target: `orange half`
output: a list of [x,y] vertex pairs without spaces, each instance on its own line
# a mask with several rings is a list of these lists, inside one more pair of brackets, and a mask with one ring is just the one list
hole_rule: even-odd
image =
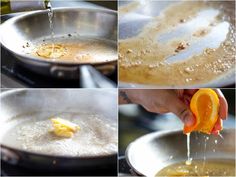
[[195,124],[192,126],[187,126],[185,125],[183,130],[185,134],[194,131],[199,131],[204,133],[209,134],[211,133],[218,118],[219,108],[219,100],[218,96],[214,90],[210,89],[199,89],[193,96],[190,103],[190,108],[194,115],[196,119]]

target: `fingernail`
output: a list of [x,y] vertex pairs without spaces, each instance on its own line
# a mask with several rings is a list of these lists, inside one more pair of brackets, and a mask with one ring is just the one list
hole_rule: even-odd
[[193,126],[195,123],[195,118],[192,113],[189,113],[185,118],[184,122],[185,124],[185,125],[189,126]]

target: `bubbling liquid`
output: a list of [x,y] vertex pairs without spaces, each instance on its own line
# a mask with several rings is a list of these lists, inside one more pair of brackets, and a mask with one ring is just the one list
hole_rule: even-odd
[[161,15],[156,17],[151,18],[149,23],[143,27],[137,35],[129,38],[119,40],[119,79],[124,82],[132,83],[153,84],[168,86],[175,86],[199,84],[208,83],[220,77],[225,77],[230,75],[235,70],[235,39],[234,2],[196,1],[182,1],[184,2],[174,3],[165,9]]
[[[36,112],[26,115],[22,115],[18,116],[16,120],[13,119],[12,121],[20,120],[21,122],[16,124],[16,126],[12,129],[3,137],[3,141],[10,146],[16,146],[21,149],[32,152],[51,155],[70,156],[86,156],[107,155],[112,154],[117,152],[117,144],[118,140],[117,133],[117,127],[116,123],[108,119],[102,115],[92,113],[82,112],[69,113],[69,112],[62,113],[56,114],[52,112]],[[50,118],[56,116],[62,117],[64,119],[79,125],[80,130],[75,133],[72,138],[64,138],[60,137],[50,132],[53,128]]]
[[75,37],[71,36],[71,37],[62,38],[62,37],[54,38],[54,43],[53,43],[49,40],[43,42],[41,41],[36,41],[35,47],[33,50],[32,55],[39,57],[45,60],[60,61],[58,62],[63,61],[79,63],[91,63],[89,62],[95,63],[113,61],[117,59],[118,58],[117,54],[116,45],[115,43],[107,40],[99,39],[95,39],[84,37],[79,37],[79,39],[76,35]]
[[212,159],[210,160],[206,160],[205,163],[201,160],[193,160],[191,165],[186,165],[185,162],[181,162],[173,164],[170,165],[164,168],[157,173],[156,176],[235,176],[235,162],[234,160],[216,159]]

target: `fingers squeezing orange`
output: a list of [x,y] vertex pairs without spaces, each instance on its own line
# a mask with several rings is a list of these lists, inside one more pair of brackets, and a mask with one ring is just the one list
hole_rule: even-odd
[[197,131],[209,134],[211,133],[218,119],[219,115],[218,116],[219,110],[219,100],[218,96],[214,90],[210,89],[199,89],[193,96],[190,103],[190,108],[194,115],[196,119],[195,124],[192,126],[184,126],[184,130],[183,130],[185,134],[193,131]]

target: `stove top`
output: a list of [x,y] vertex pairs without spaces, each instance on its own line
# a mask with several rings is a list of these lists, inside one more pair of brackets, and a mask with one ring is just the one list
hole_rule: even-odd
[[76,171],[72,170],[68,171],[54,171],[36,170],[34,168],[34,170],[21,167],[8,164],[5,162],[1,161],[1,176],[117,176],[117,170],[116,165],[115,165],[111,167],[105,167],[102,169],[93,169],[89,171]]

